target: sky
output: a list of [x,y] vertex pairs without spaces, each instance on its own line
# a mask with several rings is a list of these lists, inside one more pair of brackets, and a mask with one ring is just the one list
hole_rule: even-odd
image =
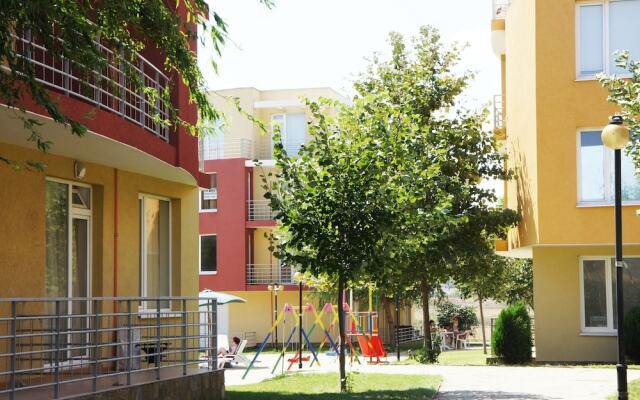
[[460,42],[469,46],[462,54],[461,69],[473,71],[477,74],[467,93],[468,104],[478,108],[489,104],[495,94],[500,92],[500,63],[491,48],[491,0],[274,0],[275,6],[270,10],[257,0],[210,0],[210,6],[218,12],[228,24],[229,38],[219,61],[218,75],[209,65],[210,47],[200,48],[200,64],[210,89],[223,89],[237,87],[255,87],[259,90],[329,86],[346,95],[352,94],[351,84],[356,76],[366,68],[368,61],[375,52],[388,53],[388,32],[395,31],[409,37],[417,34],[422,25],[431,25],[439,29],[445,43]]

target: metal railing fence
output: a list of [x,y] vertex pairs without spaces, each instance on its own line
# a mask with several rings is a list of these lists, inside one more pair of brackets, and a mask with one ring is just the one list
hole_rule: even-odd
[[[83,100],[102,109],[106,109],[151,132],[166,141],[169,141],[169,125],[160,121],[167,121],[169,114],[169,108],[161,96],[156,96],[144,90],[138,90],[135,82],[140,82],[146,87],[161,93],[168,87],[170,81],[168,77],[150,62],[137,53],[133,56],[134,62],[129,61],[123,52],[117,54],[98,39],[95,42],[96,47],[107,60],[107,67],[100,71],[89,71],[83,66],[72,62],[68,59],[52,54],[28,29],[14,35],[16,55],[30,63],[39,82],[51,88],[59,90],[66,94]],[[58,38],[53,38],[63,46],[63,41]]]
[[494,127],[494,129],[501,129],[504,127],[503,114],[503,102],[502,95],[494,95],[493,100]]
[[12,399],[18,394],[31,398],[36,392],[49,398],[56,398],[83,393],[93,393],[115,385],[132,385],[165,378],[169,372],[179,375],[186,375],[195,368],[209,370],[217,368],[216,307],[215,299],[205,299],[186,297],[146,297],[104,298],[24,298],[0,299],[0,396]]
[[247,285],[267,285],[275,283],[282,284],[293,284],[297,283],[294,278],[295,270],[289,266],[277,264],[247,264]]
[[[273,149],[273,144],[271,139],[262,141],[257,147],[256,150],[255,158],[261,160],[272,160],[274,156]],[[302,146],[309,141],[306,140],[302,141],[286,140],[283,141],[283,145],[289,157],[297,156]]]
[[272,208],[269,200],[247,200],[248,210],[248,221],[266,221],[275,219],[276,213]]
[[200,160],[203,161],[209,160],[228,159],[238,158],[251,159],[253,158],[253,144],[252,140],[243,138],[237,139],[226,139],[223,141],[216,141],[200,140]]

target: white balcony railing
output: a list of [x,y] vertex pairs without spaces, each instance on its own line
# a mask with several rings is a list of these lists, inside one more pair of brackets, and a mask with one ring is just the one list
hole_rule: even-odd
[[247,264],[247,285],[267,285],[275,283],[282,284],[294,284],[296,283],[294,279],[295,270],[290,267],[278,263],[274,264]]
[[495,19],[505,19],[508,8],[510,4],[510,0],[493,0],[492,3],[492,18]]
[[[271,140],[261,142],[256,151],[255,158],[261,160],[273,160],[273,145]],[[283,143],[285,149],[287,153],[290,157],[297,156],[300,150],[301,146],[308,142],[306,141],[289,141],[285,140]]]
[[269,200],[247,200],[248,208],[248,221],[263,221],[274,220],[276,214],[272,208]]
[[67,59],[53,55],[32,36],[30,30],[26,30],[14,37],[16,54],[31,64],[38,81],[51,88],[61,91],[67,95],[81,99],[99,108],[108,110],[137,125],[153,133],[165,141],[169,141],[169,126],[158,121],[168,119],[168,107],[160,96],[151,96],[136,88],[135,82],[131,76],[135,74],[142,84],[161,93],[169,84],[169,78],[146,59],[136,53],[134,62],[129,62],[123,54],[119,57],[99,40],[94,41],[97,48],[109,62],[103,71],[88,71]]
[[494,129],[501,129],[504,127],[503,114],[503,106],[502,95],[494,95],[493,102],[494,125]]
[[200,139],[199,149],[201,161],[212,160],[242,158],[247,159],[252,159],[253,151],[253,144],[252,140],[243,138],[235,139],[224,139],[224,141],[218,141],[206,139]]

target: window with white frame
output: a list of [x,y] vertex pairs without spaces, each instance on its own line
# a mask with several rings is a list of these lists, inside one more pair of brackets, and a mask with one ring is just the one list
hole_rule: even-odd
[[[613,333],[617,328],[616,283],[615,258],[605,257],[583,257],[581,261],[580,269],[581,289],[581,312],[582,332],[587,333]],[[625,313],[640,304],[640,258],[625,258],[624,263],[625,267],[623,272],[624,298]]]
[[[613,202],[614,198],[614,152],[603,145],[600,130],[581,130],[579,134],[578,196],[580,204],[605,204]],[[622,201],[640,201],[640,180],[636,177],[633,160],[622,150]]]
[[278,128],[280,129],[281,139],[285,150],[289,156],[297,156],[302,145],[306,143],[307,131],[307,122],[305,113],[288,113],[286,114],[276,114],[272,115],[272,129]]
[[213,173],[214,174],[210,174],[210,188],[206,190],[202,190],[200,194],[200,211],[207,212],[212,212],[217,211],[217,174]]
[[[140,210],[141,252],[141,297],[162,297],[171,296],[171,200],[148,195],[139,195]],[[141,305],[143,309],[156,309],[156,301],[151,301]],[[160,308],[165,309],[170,308],[170,301],[160,301]]]
[[576,6],[576,38],[577,60],[577,74],[579,78],[593,78],[599,73],[603,72],[611,74],[626,74],[625,70],[616,65],[616,51],[629,50],[632,59],[640,58],[640,43],[637,39],[640,35],[640,26],[637,22],[640,18],[640,0],[587,0],[578,2]]
[[217,271],[217,235],[200,235],[200,272],[203,274],[215,274]]

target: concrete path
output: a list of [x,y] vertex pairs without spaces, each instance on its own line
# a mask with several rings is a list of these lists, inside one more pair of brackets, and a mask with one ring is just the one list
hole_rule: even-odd
[[[534,367],[471,366],[403,365],[360,365],[356,364],[347,369],[352,371],[397,374],[422,374],[442,376],[443,382],[436,399],[441,400],[597,400],[602,400],[616,392],[616,371],[612,368]],[[260,382],[271,377],[271,370],[278,356],[271,354],[259,357],[260,361],[244,380],[240,379],[245,369],[239,368],[226,369],[225,378],[227,386]],[[327,358],[322,354],[320,367],[309,368],[306,363],[303,372],[336,372],[338,368],[334,358]],[[629,380],[640,379],[640,370],[629,370]],[[297,366],[293,366],[292,371],[297,370]]]

